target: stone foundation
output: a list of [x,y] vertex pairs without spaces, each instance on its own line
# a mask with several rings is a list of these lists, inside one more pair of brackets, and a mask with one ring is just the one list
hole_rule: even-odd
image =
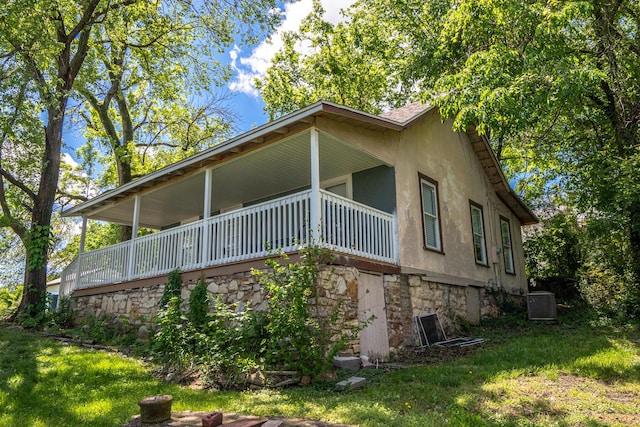
[[[437,313],[447,335],[454,335],[456,320],[461,319],[473,322],[473,317],[478,319],[498,315],[498,307],[486,288],[473,288],[429,281],[418,275],[398,274],[385,274],[383,278],[384,294],[390,351],[394,353],[401,349],[419,344],[414,318],[419,314]],[[339,328],[353,329],[358,327],[358,279],[360,271],[352,266],[322,266],[319,272],[317,294],[312,301],[315,317],[336,339],[343,331]],[[75,311],[76,321],[81,322],[91,315],[98,317],[113,317],[126,316],[131,320],[149,322],[158,311],[165,284],[108,292],[75,298]],[[237,312],[250,307],[255,310],[263,310],[268,307],[265,292],[250,271],[223,276],[217,276],[206,279],[207,289],[212,295],[221,297],[224,302],[235,305]],[[182,295],[186,311],[190,293],[197,285],[194,280],[183,284]],[[359,354],[359,343],[357,339],[347,343],[353,354]],[[337,311],[342,322],[332,323],[332,316]],[[478,301],[471,302],[470,295],[474,295]],[[469,315],[472,310],[478,311],[477,315]]]

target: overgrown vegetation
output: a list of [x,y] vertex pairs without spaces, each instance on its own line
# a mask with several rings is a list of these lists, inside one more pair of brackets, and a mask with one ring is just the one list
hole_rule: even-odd
[[[212,298],[208,294],[204,280],[200,279],[190,294],[188,311],[184,310],[185,302],[180,298],[179,273],[173,272],[162,298],[164,304],[158,315],[158,327],[153,346],[155,355],[164,365],[166,373],[195,372],[205,384],[220,388],[245,387],[253,374],[260,376],[262,371],[296,371],[301,376],[315,377],[327,370],[334,356],[354,332],[338,321],[338,307],[323,321],[314,312],[316,286],[321,249],[311,246],[300,249],[300,262],[291,263],[283,253],[268,259],[264,270],[252,272],[266,293],[268,308],[262,311],[227,303],[220,298]],[[334,337],[335,330],[343,331]]]
[[628,237],[611,217],[592,217],[588,220],[580,221],[577,214],[570,212],[556,211],[543,220],[541,226],[528,233],[525,237],[524,244],[527,274],[534,284],[533,290],[548,290],[554,292],[561,301],[570,301],[580,297],[601,314],[624,322],[629,316],[640,320],[640,291],[633,277],[633,270],[628,253]]
[[139,411],[137,401],[146,395],[173,394],[175,411],[192,410],[233,412],[261,416],[278,416],[316,419],[326,422],[372,427],[455,426],[522,426],[545,425],[574,426],[621,426],[640,425],[640,409],[636,406],[640,396],[640,331],[636,323],[613,327],[594,312],[560,307],[559,320],[556,324],[526,322],[521,315],[502,316],[469,329],[469,335],[487,338],[486,342],[464,357],[441,364],[427,353],[423,362],[429,365],[399,369],[385,368],[360,372],[370,380],[365,389],[347,393],[335,391],[335,382],[316,382],[314,386],[238,393],[226,391],[212,393],[158,381],[142,363],[100,351],[82,349],[22,331],[0,327],[0,427],[27,425],[37,427],[90,425],[96,427],[121,425]]
[[12,289],[8,287],[0,287],[0,319],[6,318],[14,312],[17,308],[20,302],[20,299],[23,291],[21,285]]

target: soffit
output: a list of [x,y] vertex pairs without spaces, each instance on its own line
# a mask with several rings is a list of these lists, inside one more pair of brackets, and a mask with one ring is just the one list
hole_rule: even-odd
[[[306,130],[236,158],[212,167],[212,212],[260,201],[282,194],[309,187],[311,178],[310,157],[310,132]],[[166,183],[141,194],[140,226],[156,229],[190,219],[198,219],[203,213],[205,171],[201,171]],[[329,135],[319,132],[320,179],[324,180],[357,172],[384,164],[382,161],[360,150]],[[134,205],[133,198],[107,205],[89,214],[87,218],[131,225]]]

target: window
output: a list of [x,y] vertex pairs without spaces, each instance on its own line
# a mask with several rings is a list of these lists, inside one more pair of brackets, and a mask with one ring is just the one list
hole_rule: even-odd
[[484,230],[482,206],[470,201],[470,206],[472,225],[473,239],[475,259],[478,264],[487,265],[487,259]]
[[352,182],[352,176],[350,175],[341,176],[321,182],[320,187],[325,190],[332,193],[349,199],[353,199]]
[[423,175],[420,175],[421,198],[423,215],[422,216],[423,221],[424,241],[425,248],[438,251],[442,251],[440,235],[440,230],[437,183],[437,182]]
[[506,273],[515,274],[514,263],[513,258],[512,243],[509,220],[503,217],[500,217],[500,226],[502,242],[502,250],[504,259],[505,271]]

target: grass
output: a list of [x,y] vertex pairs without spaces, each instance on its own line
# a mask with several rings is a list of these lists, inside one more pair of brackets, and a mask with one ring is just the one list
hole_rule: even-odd
[[589,426],[593,427],[640,425],[640,330],[636,327],[593,326],[585,319],[553,325],[518,322],[503,317],[489,326],[471,329],[469,335],[488,337],[487,343],[466,357],[446,363],[390,371],[366,371],[371,383],[364,389],[352,392],[336,392],[332,383],[318,384],[312,387],[237,393],[194,390],[160,382],[150,374],[150,369],[137,360],[103,352],[78,348],[6,327],[0,327],[0,426],[120,426],[138,411],[137,400],[149,395],[170,394],[174,396],[173,410],[217,410],[267,416],[293,416],[361,426]]

